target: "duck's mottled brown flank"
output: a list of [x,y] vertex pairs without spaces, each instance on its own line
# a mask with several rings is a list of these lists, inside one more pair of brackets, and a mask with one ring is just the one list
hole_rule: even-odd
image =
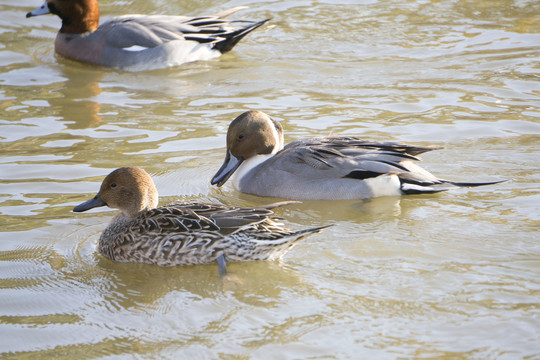
[[[98,248],[102,255],[117,262],[139,262],[164,266],[207,264],[220,260],[231,261],[271,260],[279,259],[300,240],[309,235],[321,231],[325,226],[297,231],[286,230],[273,216],[272,208],[288,204],[287,202],[252,208],[241,208],[216,204],[179,202],[157,207],[157,191],[150,176],[143,169],[131,167],[116,169],[104,179],[99,192],[94,198],[74,208],[76,212],[85,211],[93,207],[106,205],[120,209],[121,213],[115,216],[100,236]],[[224,271],[220,266],[220,273]]]

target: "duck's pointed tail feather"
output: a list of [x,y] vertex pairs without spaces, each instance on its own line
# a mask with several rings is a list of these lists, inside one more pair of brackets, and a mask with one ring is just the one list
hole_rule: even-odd
[[475,187],[480,186],[497,184],[500,183],[508,181],[506,180],[499,180],[501,181],[483,182],[476,182],[472,183],[468,182],[461,182],[445,181],[445,182],[453,185],[459,187]]
[[439,183],[431,184],[425,184],[403,183],[401,187],[402,192],[408,195],[413,194],[428,194],[440,192],[462,187],[474,187],[497,184],[508,180],[495,181],[491,182],[456,182],[443,180]]
[[266,260],[278,260],[301,240],[313,234],[318,233],[334,224],[323,226],[295,231],[287,235],[282,237],[278,240],[275,239],[268,243],[271,249],[268,253]]
[[335,225],[331,224],[330,225],[326,225],[318,227],[305,229],[294,232],[288,235],[289,240],[285,241],[284,242],[284,243],[288,243],[291,245],[295,244],[301,240],[313,234],[318,233],[325,229]]
[[226,37],[222,40],[217,42],[213,45],[213,49],[217,50],[223,53],[230,51],[242,38],[252,31],[259,27],[271,19],[266,19],[261,21],[260,21],[253,24],[244,28],[237,30],[228,34],[221,34],[220,36]]
[[334,224],[328,224],[330,225],[325,225],[313,228],[310,228],[302,230],[297,231],[293,234],[299,235],[302,237],[316,233],[318,233],[327,228],[334,226]]

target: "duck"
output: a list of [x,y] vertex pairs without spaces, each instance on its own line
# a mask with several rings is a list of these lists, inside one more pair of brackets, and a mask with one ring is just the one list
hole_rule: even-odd
[[186,16],[148,15],[137,14],[117,16],[99,26],[99,8],[97,0],[46,0],[42,6],[26,14],[26,18],[53,13],[62,19],[62,25],[55,39],[55,52],[63,56],[76,61],[131,71],[148,70],[180,65],[184,63],[215,58],[230,50],[245,36],[269,20],[256,21],[246,20],[227,20],[226,18],[247,6],[239,6],[208,16],[190,17]]
[[398,196],[412,194],[429,194],[462,187],[472,187],[495,184],[501,181],[487,182],[457,182],[440,179],[416,164],[420,160],[418,155],[442,147],[405,145],[394,142],[380,142],[365,140],[350,136],[339,136],[321,137],[298,140],[284,146],[283,128],[280,123],[261,111],[247,111],[238,116],[229,125],[226,138],[226,153],[224,162],[211,180],[212,185],[223,186],[230,177],[234,187],[240,192],[265,197],[273,197],[294,200],[345,200],[368,199],[383,196]]
[[74,207],[73,212],[83,212],[93,208],[104,206],[120,210],[103,231],[98,242],[98,250],[104,257],[117,262],[133,262],[151,264],[162,266],[173,266],[218,263],[219,275],[226,275],[226,262],[265,260],[278,260],[302,239],[310,235],[321,231],[331,225],[292,231],[285,228],[277,220],[272,210],[277,207],[290,204],[292,202],[281,202],[258,207],[238,207],[200,202],[175,202],[158,207],[158,193],[152,178],[144,169],[137,167],[123,167],[115,170],[105,177],[96,196]]

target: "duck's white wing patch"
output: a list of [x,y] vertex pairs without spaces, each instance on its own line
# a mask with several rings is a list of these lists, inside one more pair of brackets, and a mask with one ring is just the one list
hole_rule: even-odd
[[132,52],[136,52],[146,50],[149,48],[137,45],[133,45],[133,46],[123,48],[123,50]]

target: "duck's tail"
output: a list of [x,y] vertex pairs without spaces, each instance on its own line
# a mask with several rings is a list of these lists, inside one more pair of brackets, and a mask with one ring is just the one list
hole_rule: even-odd
[[[219,36],[224,38],[218,41],[213,45],[213,49],[217,50],[223,53],[230,51],[242,38],[252,31],[259,27],[271,19],[266,19],[261,21],[253,23],[254,22],[249,21],[250,25],[247,26],[240,29],[219,35]],[[242,22],[242,20],[237,20],[233,22]]]
[[445,191],[452,189],[464,187],[474,187],[497,184],[507,181],[507,180],[488,182],[457,182],[442,180],[437,183],[428,183],[426,184],[410,182],[402,182],[401,191],[406,194],[427,194],[440,192]]
[[278,260],[284,255],[301,240],[313,234],[318,233],[327,228],[334,225],[327,225],[323,226],[312,228],[292,232],[284,236],[279,239],[274,239],[269,241],[261,240],[256,240],[259,246],[261,242],[265,242],[269,249],[268,254],[267,260]]

